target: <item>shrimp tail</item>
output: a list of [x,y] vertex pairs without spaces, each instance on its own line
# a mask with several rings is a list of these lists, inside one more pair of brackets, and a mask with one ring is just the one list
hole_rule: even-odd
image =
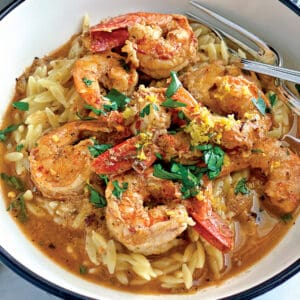
[[218,214],[213,211],[209,202],[204,200],[200,201],[194,198],[189,201],[188,212],[192,217],[196,223],[193,228],[206,240],[212,245],[216,248],[225,253],[230,251],[233,247],[233,233],[229,227],[225,222]]

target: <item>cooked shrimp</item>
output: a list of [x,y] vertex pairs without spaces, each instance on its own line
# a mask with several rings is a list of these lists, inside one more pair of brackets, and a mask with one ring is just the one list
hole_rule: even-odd
[[100,143],[112,143],[116,140],[121,140],[122,136],[118,133],[114,134],[107,126],[96,121],[74,121],[66,124],[58,128],[52,130],[41,137],[37,142],[36,146],[32,149],[29,157],[31,176],[35,185],[42,194],[46,197],[60,199],[72,198],[83,193],[83,188],[88,181],[91,173],[91,166],[92,158],[87,147],[93,145],[93,141],[88,137],[94,137],[98,139]]
[[240,124],[234,124],[232,132],[230,131],[224,132],[223,137],[224,142],[223,146],[229,149],[242,146],[246,148],[251,148],[254,142],[259,139],[265,137],[272,124],[270,115],[266,114],[262,115],[255,106],[253,102],[260,98],[265,107],[269,107],[269,101],[260,90],[255,83],[248,80],[242,76],[225,75],[225,68],[221,64],[216,63],[205,65],[188,73],[187,75],[183,77],[183,81],[189,90],[195,97],[198,101],[207,106],[215,112],[221,114],[235,114],[240,121]]
[[141,71],[150,76],[157,79],[169,77],[170,71],[178,71],[185,67],[195,58],[197,49],[197,41],[186,17],[174,14],[163,14],[139,12],[141,13],[131,13],[113,18],[103,22],[95,26],[90,29],[91,37],[91,50],[95,52],[100,52],[119,46],[123,46],[122,51],[128,53],[128,57],[134,57],[138,66]]
[[193,198],[186,202],[186,206],[188,210],[188,212],[196,222],[195,226],[193,228],[205,239],[211,244],[218,249],[223,252],[228,252],[233,248],[234,240],[234,235],[228,224],[212,209],[211,201],[213,196],[212,187],[212,182],[205,179],[205,186],[199,193],[196,198]]
[[252,152],[248,153],[244,153],[237,152],[228,156],[229,161],[220,174],[224,175],[237,170],[248,167],[260,169],[268,179],[265,185],[265,194],[269,197],[268,201],[271,207],[280,213],[289,213],[293,211],[298,207],[300,200],[300,184],[299,180],[300,176],[300,158],[290,150],[283,146],[281,142],[268,137],[259,141],[254,144]]
[[[177,186],[171,181],[157,178],[152,175],[152,168],[143,174],[137,174],[133,172],[113,178],[108,184],[105,195],[107,200],[106,220],[108,228],[113,236],[130,250],[148,255],[162,253],[170,249],[174,244],[174,240],[178,236],[186,229],[188,225],[194,225],[193,221],[189,218],[186,210],[178,198]],[[122,195],[118,195],[114,192],[116,183],[119,187],[123,187]],[[147,207],[147,202],[151,200],[151,206]],[[153,207],[155,200],[157,204]]]
[[86,102],[96,108],[102,108],[104,104],[110,104],[104,97],[104,88],[111,90],[113,88],[125,94],[131,94],[137,84],[138,76],[136,69],[128,64],[126,68],[124,68],[125,59],[117,53],[110,52],[100,54],[85,56],[77,60],[73,69],[73,77],[75,86],[77,91]]

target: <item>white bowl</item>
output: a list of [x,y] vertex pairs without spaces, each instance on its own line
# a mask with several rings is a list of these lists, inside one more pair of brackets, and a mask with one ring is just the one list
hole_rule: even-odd
[[[187,295],[148,295],[132,294],[106,288],[84,280],[66,271],[54,263],[33,246],[22,233],[16,223],[7,211],[3,199],[0,199],[0,257],[4,263],[26,279],[46,290],[61,297],[77,299],[87,298],[100,299],[163,299],[168,300],[183,299],[212,299],[229,297],[240,298],[250,298],[263,293],[284,281],[299,271],[300,267],[300,225],[298,220],[284,238],[273,250],[270,254],[246,271],[224,282],[220,286],[206,288],[195,294]],[[189,8],[187,0],[115,0],[111,1],[103,0],[28,0],[24,1],[17,1],[0,15],[4,18],[0,23],[0,98],[2,102],[0,109],[0,115],[3,115],[12,96],[16,77],[22,73],[25,67],[30,65],[35,56],[41,57],[62,44],[74,33],[79,31],[83,14],[89,13],[91,24],[95,24],[102,18],[135,11],[151,11],[169,13],[182,13]],[[263,1],[257,0],[248,1],[230,0],[225,1],[211,0],[201,0],[200,2],[245,27],[265,40],[282,54],[286,65],[300,70],[300,41],[299,37],[300,19],[295,13],[286,6],[278,1],[267,0]]]

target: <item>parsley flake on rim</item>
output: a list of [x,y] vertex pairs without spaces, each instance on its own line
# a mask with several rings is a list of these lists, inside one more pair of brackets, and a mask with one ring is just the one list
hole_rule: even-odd
[[112,194],[117,198],[120,199],[122,194],[122,193],[126,191],[128,187],[128,183],[127,182],[123,182],[122,186],[122,188],[119,184],[117,180],[113,180],[115,181],[112,181],[112,183],[114,187],[113,192],[112,190]]
[[288,214],[281,215],[280,218],[284,223],[288,223],[289,222],[293,219],[293,217],[291,213],[286,213]]
[[25,102],[21,102],[20,101],[16,102],[12,102],[14,103],[12,104],[14,108],[15,108],[22,111],[28,111],[29,109],[29,103]]
[[250,191],[247,186],[246,184],[247,180],[247,178],[243,178],[239,180],[235,187],[234,192],[236,196],[239,192],[240,193],[244,195],[249,194],[250,192]]
[[276,103],[277,101],[277,96],[276,94],[272,92],[268,92],[268,93],[267,95],[270,102],[272,108]]
[[104,196],[103,196],[96,190],[90,185],[88,183],[87,187],[89,191],[90,195],[89,197],[89,201],[96,207],[101,208],[105,207],[107,204],[107,202]]

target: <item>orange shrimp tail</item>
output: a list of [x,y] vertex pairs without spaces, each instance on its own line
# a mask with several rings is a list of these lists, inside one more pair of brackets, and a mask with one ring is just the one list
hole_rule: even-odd
[[196,199],[192,199],[190,204],[188,207],[188,211],[196,223],[197,224],[193,227],[199,234],[201,236],[216,248],[223,252],[223,253],[228,252],[233,248],[234,238],[233,233],[229,227],[221,217],[216,213],[212,211],[211,207],[208,202],[204,200],[200,201]]

